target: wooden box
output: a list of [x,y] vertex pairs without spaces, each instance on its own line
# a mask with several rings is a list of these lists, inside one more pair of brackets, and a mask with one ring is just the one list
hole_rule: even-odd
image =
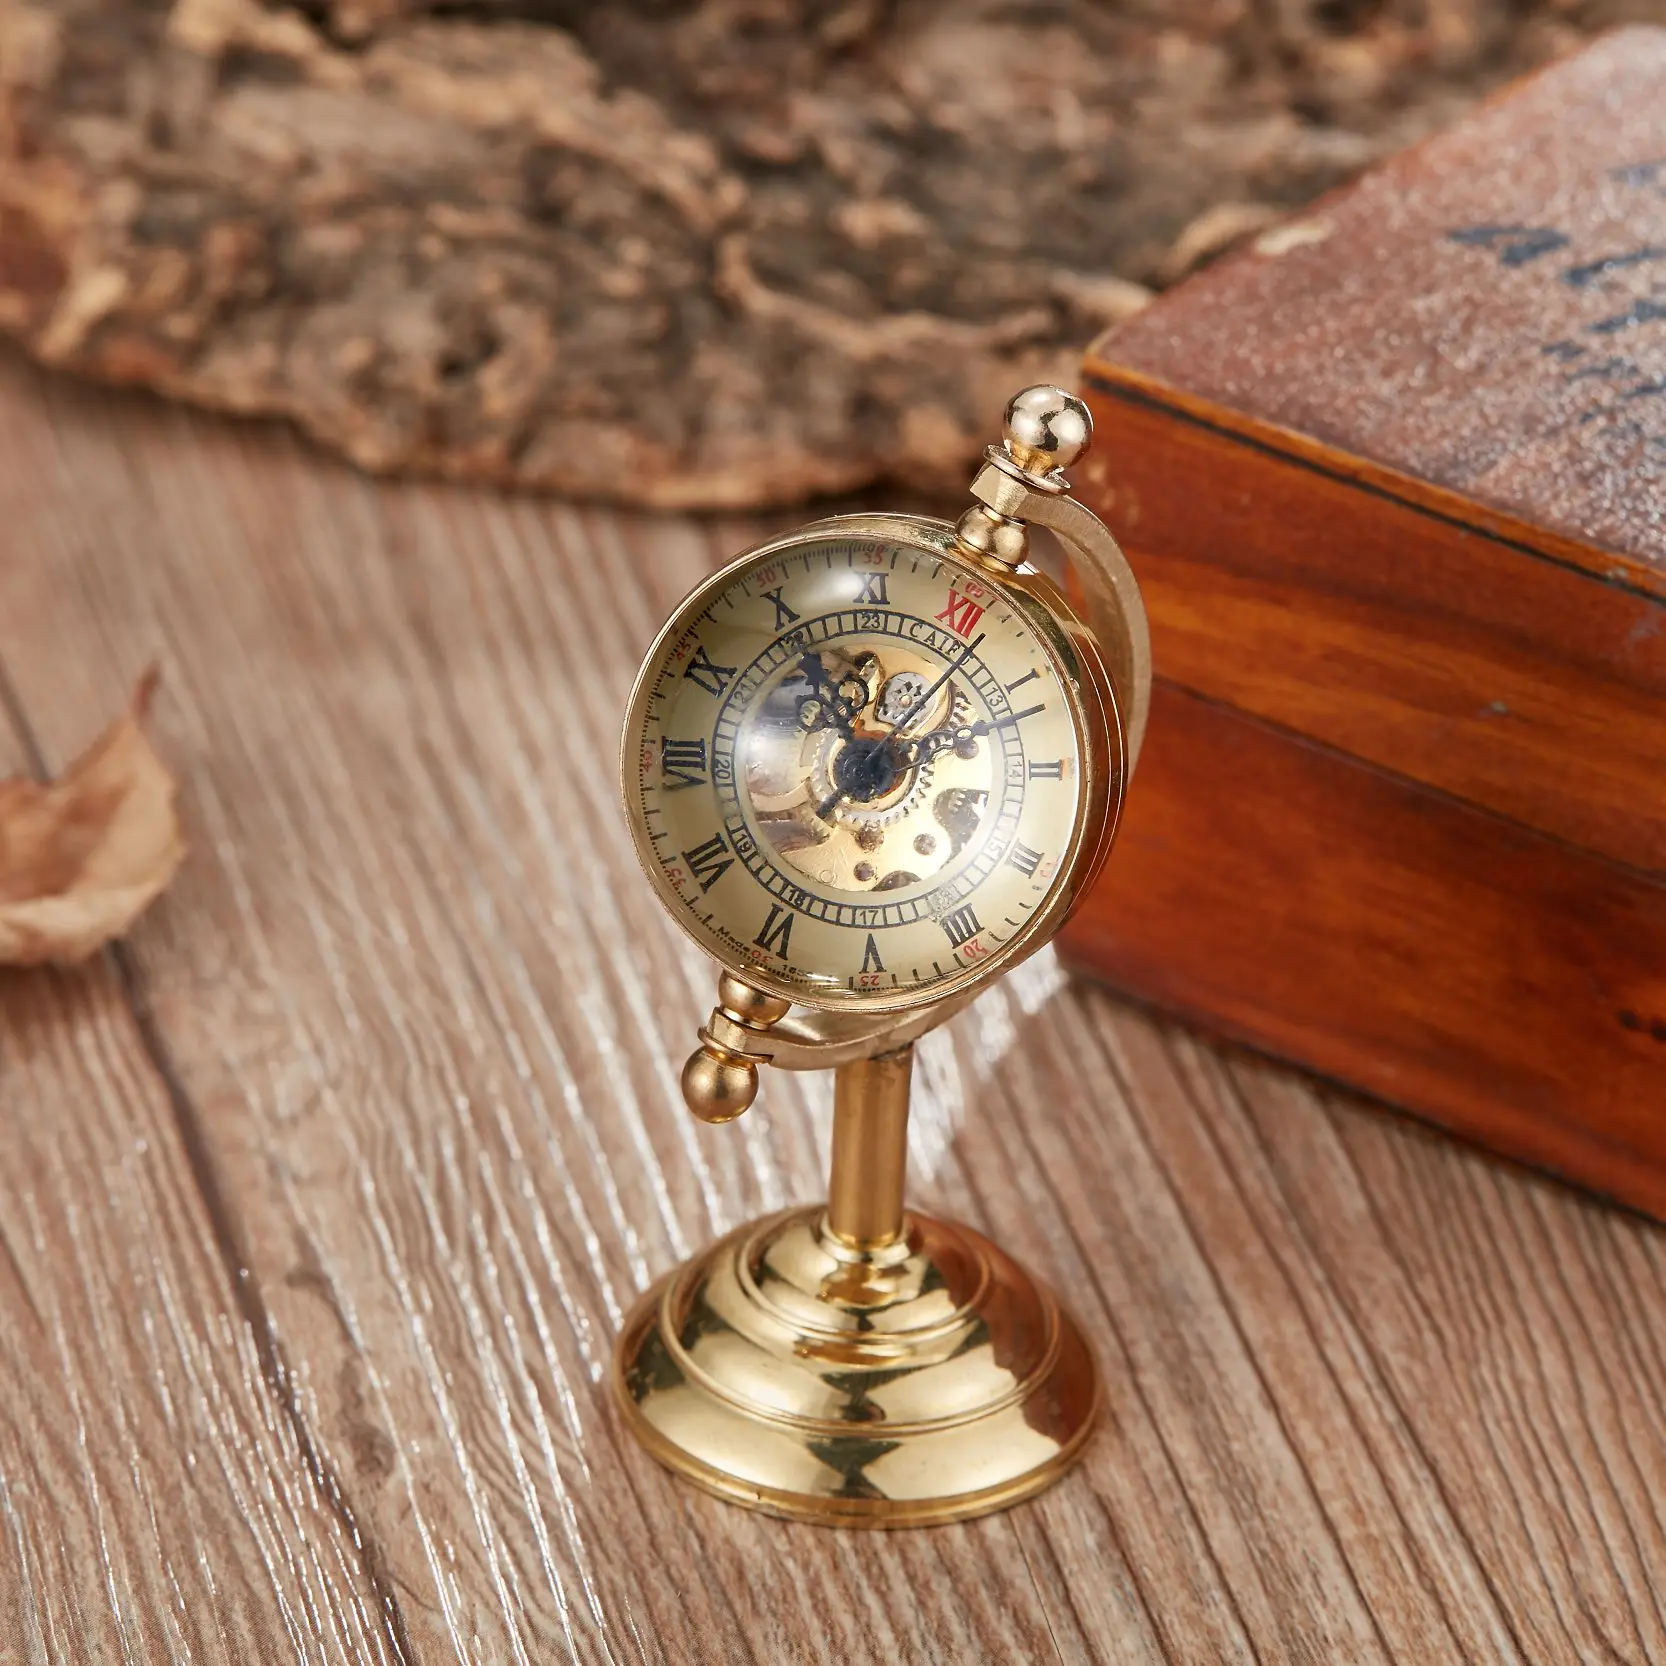
[[1612,34],[1203,273],[1095,345],[1084,372],[1100,438],[1082,493],[1124,540],[1150,604],[1158,680],[1149,737],[1116,856],[1063,940],[1067,958],[1135,996],[1666,1218],[1666,29]]

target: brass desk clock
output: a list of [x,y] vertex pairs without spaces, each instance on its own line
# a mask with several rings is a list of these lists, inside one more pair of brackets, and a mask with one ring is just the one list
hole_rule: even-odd
[[[705,1122],[729,1122],[753,1102],[760,1066],[836,1069],[830,1202],[750,1224],[709,1248],[648,1293],[629,1318],[615,1350],[615,1386],[630,1427],[658,1460],[722,1497],[776,1514],[836,1525],[933,1524],[1000,1509],[1044,1488],[1073,1460],[1091,1430],[1099,1400],[1095,1367],[1079,1330],[1048,1291],[978,1233],[904,1211],[903,1192],[912,1043],[1051,936],[1105,859],[1140,742],[1149,691],[1149,639],[1136,581],[1107,529],[1071,496],[1063,472],[1091,443],[1087,408],[1060,389],[1036,386],[1007,406],[1004,445],[990,448],[958,525],[905,514],[825,518],[745,553],[696,589],[672,615],[649,651],[632,695],[622,746],[622,793],[641,864],[673,918],[721,966],[717,1001],[681,1078],[687,1106]],[[1028,561],[1028,524],[1049,528],[1069,549],[1088,596],[1086,619]]]

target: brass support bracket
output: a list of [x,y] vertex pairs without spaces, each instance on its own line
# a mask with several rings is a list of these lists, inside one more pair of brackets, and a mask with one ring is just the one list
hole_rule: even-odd
[[1007,457],[992,453],[971,483],[971,495],[1003,519],[1044,527],[1063,543],[1082,582],[1088,605],[1088,622],[1099,643],[1113,683],[1123,701],[1130,773],[1136,764],[1148,715],[1151,668],[1150,633],[1135,574],[1113,536],[1096,516],[1068,494],[1054,476],[1030,477]]

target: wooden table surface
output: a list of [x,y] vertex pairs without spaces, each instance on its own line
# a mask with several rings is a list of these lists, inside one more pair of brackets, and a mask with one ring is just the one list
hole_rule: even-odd
[[1666,1661],[1666,1245],[1657,1229],[1188,1035],[1069,982],[1045,953],[924,1048],[912,1177],[918,1202],[981,1226],[1067,1291],[1101,1351],[1111,1413],[1084,1466],[1040,1501],[985,1522],[902,1535],[836,1534],[754,1518],[675,1485],[626,1441],[603,1388],[608,1342],[634,1292],[713,1233],[820,1188],[830,1105],[827,1082],[780,1076],[741,1124],[701,1130],[678,1107],[674,1077],[713,982],[634,873],[614,789],[614,739],[632,668],[667,606],[750,530],[362,480],[277,434],[59,383],[0,358],[0,770],[57,769],[119,708],[140,668],[160,658],[159,744],[183,775],[188,864],[127,945],[80,970],[0,976],[0,1662],[1111,1661]]

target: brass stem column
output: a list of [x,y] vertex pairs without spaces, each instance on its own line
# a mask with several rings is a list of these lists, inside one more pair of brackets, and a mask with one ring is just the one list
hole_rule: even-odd
[[913,1048],[911,1043],[889,1053],[844,1064],[836,1069],[828,1231],[844,1245],[857,1250],[875,1250],[896,1242],[903,1234],[907,1145],[906,1141]]

